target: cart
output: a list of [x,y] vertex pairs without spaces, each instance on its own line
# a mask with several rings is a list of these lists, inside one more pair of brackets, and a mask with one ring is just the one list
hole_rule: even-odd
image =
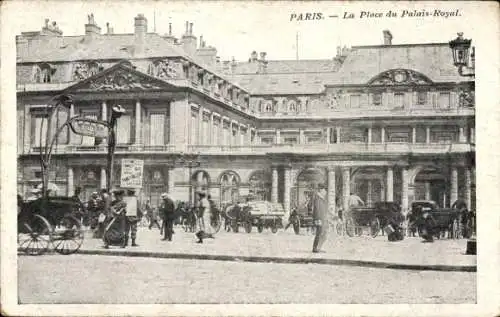
[[352,207],[349,211],[345,218],[345,230],[347,235],[351,237],[355,236],[361,236],[367,229],[370,236],[374,238],[378,235],[381,229],[386,227],[389,222],[389,219],[393,218],[397,218],[397,222],[403,223],[404,217],[400,209],[399,205],[393,202],[377,202],[371,207]]
[[57,253],[66,255],[77,252],[83,243],[84,237],[81,221],[83,214],[80,203],[69,197],[55,196],[47,196],[33,201],[23,202],[18,213],[18,250],[29,255],[40,255],[46,253],[51,245]]
[[256,226],[259,233],[263,232],[264,228],[269,228],[271,232],[276,233],[278,229],[283,227],[282,219],[285,213],[283,206],[281,204],[273,203],[266,201],[252,201],[234,205],[226,207],[226,218],[230,223],[230,227],[233,232],[238,232],[240,226],[243,226],[246,232],[251,233],[253,226]]

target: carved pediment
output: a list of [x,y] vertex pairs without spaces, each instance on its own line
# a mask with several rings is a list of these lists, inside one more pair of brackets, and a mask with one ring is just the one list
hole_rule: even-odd
[[174,86],[136,70],[130,67],[127,63],[123,62],[113,66],[110,68],[86,79],[66,89],[67,91],[82,92],[88,91],[95,92],[112,92],[130,91],[157,90],[172,87]]
[[383,72],[379,74],[373,78],[367,83],[370,85],[381,85],[385,86],[400,85],[413,85],[432,84],[432,81],[426,76],[418,72],[412,70],[402,69],[394,69]]

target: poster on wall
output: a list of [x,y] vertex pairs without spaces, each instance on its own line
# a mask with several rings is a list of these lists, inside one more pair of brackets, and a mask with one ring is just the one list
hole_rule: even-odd
[[144,161],[135,159],[122,159],[121,166],[121,173],[120,186],[123,188],[142,188],[143,181],[143,177]]

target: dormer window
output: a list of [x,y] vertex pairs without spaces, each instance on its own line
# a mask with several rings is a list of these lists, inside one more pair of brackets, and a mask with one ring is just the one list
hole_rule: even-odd
[[373,96],[373,104],[377,106],[378,106],[382,104],[382,93],[378,92],[380,93],[374,93]]
[[264,108],[264,112],[271,113],[269,112],[273,112],[273,106],[271,101],[269,101],[265,103]]
[[54,74],[56,70],[54,67],[47,63],[43,63],[41,64],[35,65],[34,72],[34,82],[37,83],[50,83]]
[[427,92],[425,91],[419,91],[417,97],[417,102],[419,105],[423,105],[423,104],[427,103]]
[[288,105],[288,112],[297,112],[297,103],[293,100],[291,100]]

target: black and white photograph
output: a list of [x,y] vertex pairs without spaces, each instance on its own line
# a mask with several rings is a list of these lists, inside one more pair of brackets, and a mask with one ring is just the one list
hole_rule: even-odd
[[2,314],[15,316],[96,315],[260,315],[493,316],[500,313],[498,303],[499,262],[498,107],[499,6],[494,2],[474,2],[208,1],[7,1],[2,4],[1,166],[2,174]]

